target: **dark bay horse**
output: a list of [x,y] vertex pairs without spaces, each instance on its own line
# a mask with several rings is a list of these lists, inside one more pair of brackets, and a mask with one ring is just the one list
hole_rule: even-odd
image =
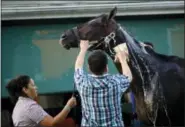
[[[115,7],[109,14],[110,15],[103,14],[83,24],[66,31],[61,35],[60,42],[63,47],[67,49],[78,47],[80,40],[89,40],[90,44],[89,51],[97,49],[104,50],[114,61],[115,55],[115,47],[125,48],[123,50],[128,50],[129,56],[129,61],[128,63],[133,75],[133,80],[130,87],[134,95],[136,106],[136,111],[139,119],[147,125],[154,126],[184,126],[184,87],[185,79],[184,72],[185,60],[176,56],[168,56],[156,53],[155,51],[150,49],[149,47],[145,47],[139,43],[139,41],[129,35],[127,31],[124,29],[114,20],[117,10]],[[115,63],[118,70],[121,73],[120,63]]]

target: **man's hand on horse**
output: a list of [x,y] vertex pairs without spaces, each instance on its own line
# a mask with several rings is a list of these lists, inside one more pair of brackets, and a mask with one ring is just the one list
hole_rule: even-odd
[[119,63],[124,62],[128,59],[128,53],[125,51],[120,51],[116,53],[115,57],[114,62],[121,62]]
[[87,51],[89,47],[89,41],[87,40],[81,40],[80,43],[80,47],[81,51]]

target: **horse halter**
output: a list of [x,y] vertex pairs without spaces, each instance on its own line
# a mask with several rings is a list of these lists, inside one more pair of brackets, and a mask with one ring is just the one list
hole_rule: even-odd
[[[113,31],[106,36],[101,38],[102,39],[91,41],[89,43],[89,48],[96,44],[97,44],[96,46],[91,49],[91,50],[96,48],[102,44],[104,44],[104,47],[107,48],[110,53],[111,56],[114,56],[115,55],[115,51],[112,49],[110,45],[111,41],[113,41],[114,46],[116,43],[116,38],[115,40],[116,35],[116,32],[122,29],[120,24],[118,24],[118,28],[114,31]],[[78,42],[79,45],[80,41],[80,36],[78,31],[78,27],[75,27],[71,29],[72,32],[76,38],[76,39]]]
[[110,53],[111,56],[115,56],[116,53],[115,52],[111,47],[111,45],[110,44],[112,40],[115,47],[116,45],[116,38],[115,40],[116,34],[117,32],[122,29],[120,24],[118,24],[118,28],[114,31],[111,32],[111,33],[104,37],[99,40],[97,40],[89,42],[90,43],[90,47],[94,45],[95,44],[100,43],[94,47],[92,48],[94,49],[100,45],[100,44],[104,44],[104,47],[107,48]]
[[79,45],[80,41],[80,37],[78,32],[78,28],[76,27],[75,27],[71,29],[71,31],[74,35],[76,38],[77,43],[78,42]]

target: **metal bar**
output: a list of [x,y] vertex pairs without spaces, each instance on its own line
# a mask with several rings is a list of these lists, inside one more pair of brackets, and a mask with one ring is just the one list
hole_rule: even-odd
[[72,2],[66,2],[65,4],[59,1],[57,5],[55,0],[52,4],[52,2],[47,2],[50,4],[45,4],[41,2],[43,5],[37,3],[36,5],[35,3],[31,6],[30,4],[26,6],[26,4],[23,6],[18,5],[16,6],[15,4],[11,6],[10,5],[6,6],[4,5],[6,4],[2,4],[2,20],[7,20],[28,19],[38,19],[59,18],[68,18],[87,17],[91,17],[96,16],[103,13],[107,13],[115,6],[117,6],[118,10],[118,16],[122,16],[141,15],[147,15],[174,14],[184,14],[184,1],[172,1],[152,2],[131,3],[125,3],[118,1],[119,2],[114,4],[111,2],[112,3],[92,4],[88,4],[83,2],[79,2],[79,4],[76,3],[70,4]]

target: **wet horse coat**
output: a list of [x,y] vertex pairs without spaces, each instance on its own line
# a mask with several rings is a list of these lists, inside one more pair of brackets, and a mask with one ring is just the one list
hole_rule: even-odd
[[[171,57],[165,59],[150,49],[147,49],[151,52],[144,53],[143,51],[136,49],[140,46],[136,44],[137,40],[135,40],[124,30],[122,30],[123,34],[126,38],[127,45],[130,55],[130,60],[129,64],[134,76],[138,75],[138,81],[135,77],[135,83],[132,84],[131,87],[132,90],[135,94],[136,101],[143,101],[144,103],[143,108],[148,112],[143,112],[143,109],[137,108],[137,112],[141,120],[147,122],[146,119],[149,119],[150,122],[153,122],[153,125],[183,125],[183,121],[184,115],[180,112],[184,111],[184,72],[183,68],[179,65],[178,61],[172,61],[176,59],[168,59]],[[142,95],[137,95],[137,91],[138,89],[136,85],[140,82],[142,85],[142,91],[141,89]],[[143,96],[143,100],[141,100],[137,97]],[[137,104],[142,102],[136,102],[137,107]],[[178,57],[175,58],[178,59]]]
[[[172,57],[159,54],[152,50],[139,44],[139,42],[128,34],[126,30],[122,29],[122,27],[116,23],[117,22],[113,19],[116,13],[116,8],[111,11],[109,15],[102,15],[80,26],[74,28],[65,32],[62,36],[60,43],[67,49],[74,47],[78,47],[79,41],[81,39],[91,40],[89,50],[102,49],[114,60],[115,52],[113,49],[118,45],[125,43],[128,49],[129,55],[129,61],[128,63],[133,75],[133,80],[131,84],[131,89],[134,95],[136,102],[136,111],[139,118],[142,121],[146,124],[156,126],[156,125],[171,126],[180,126],[184,125],[184,85],[185,81],[184,72],[184,59],[177,57]],[[120,63],[115,63],[118,70],[121,73]]]

